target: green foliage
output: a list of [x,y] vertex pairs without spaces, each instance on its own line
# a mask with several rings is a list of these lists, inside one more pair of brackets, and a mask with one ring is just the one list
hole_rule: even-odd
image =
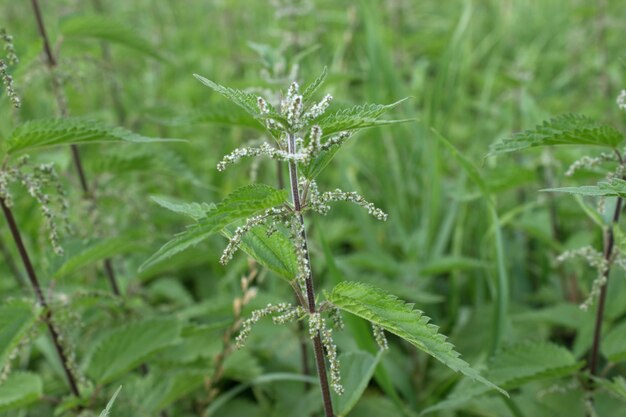
[[65,245],[65,255],[60,261],[58,266],[53,274],[54,278],[62,278],[79,270],[87,267],[99,261],[110,258],[114,256],[130,252],[137,249],[138,244],[132,235],[128,235],[112,238],[104,239],[88,243],[78,242],[70,246],[78,246],[77,250],[67,251],[68,245]]
[[369,383],[380,360],[383,354],[381,350],[375,357],[362,351],[343,353],[338,357],[341,364],[342,379],[347,393],[341,396],[334,395],[333,400],[336,405],[337,411],[337,417],[344,417],[352,410],[362,396]]
[[[277,231],[268,236],[267,230],[267,226],[257,226],[244,236],[241,246],[242,250],[262,265],[277,273],[279,276],[288,280],[292,280],[298,273],[297,261],[294,253],[292,241],[281,231]],[[232,231],[227,228],[223,232],[226,237],[230,239],[232,236]]]
[[40,376],[32,373],[24,372],[15,372],[4,381],[0,383],[0,411],[19,409],[39,400],[43,394],[43,384]]
[[603,339],[601,346],[602,352],[609,361],[614,362],[621,362],[626,360],[626,322],[622,322],[610,330]]
[[10,356],[26,334],[33,326],[39,314],[39,309],[34,306],[32,302],[21,300],[14,300],[0,305],[0,368],[5,366]]
[[157,59],[164,59],[163,54],[156,48],[152,46],[150,42],[137,34],[136,30],[128,26],[123,23],[107,17],[99,15],[77,15],[63,19],[60,25],[60,31],[65,38],[72,39],[93,39],[105,41],[110,43],[122,45]]
[[[503,388],[511,390],[530,382],[564,377],[572,374],[583,366],[567,349],[547,342],[529,342],[505,347],[490,360],[488,369],[485,376]],[[434,406],[427,408],[423,413],[427,413],[450,408],[455,408],[489,391],[487,388],[475,385],[464,384],[452,393],[449,398]]]
[[387,105],[379,104],[369,104],[359,105],[340,110],[334,113],[329,113],[315,121],[321,127],[323,132],[326,136],[340,132],[358,130],[378,126],[408,122],[413,120],[380,120],[380,117],[387,112],[395,108],[408,99],[403,99]]
[[85,373],[98,384],[106,384],[122,376],[136,367],[162,349],[176,342],[181,329],[180,324],[175,318],[153,318],[144,321],[128,324],[122,326],[103,333],[91,347],[86,359]]
[[600,181],[597,185],[593,186],[564,187],[545,189],[541,191],[549,192],[560,192],[587,196],[626,197],[626,181],[618,178],[614,178],[609,181]]
[[163,139],[151,138],[134,133],[121,127],[111,128],[98,121],[76,118],[64,118],[60,119],[42,119],[25,122],[14,129],[10,136],[0,143],[0,155],[14,155],[38,150],[49,147],[65,145],[104,142],[126,142],[143,143],[148,142],[171,141],[171,139]]
[[230,224],[236,221],[258,213],[270,208],[283,204],[288,199],[285,190],[278,190],[265,185],[251,185],[240,188],[232,193],[206,213],[206,216],[198,220],[195,224],[188,226],[187,230],[179,234],[173,239],[164,245],[141,266],[141,270],[163,261],[203,241],[212,235],[218,233]]
[[205,218],[208,211],[215,209],[215,204],[199,203],[182,203],[174,202],[165,198],[154,196],[150,198],[160,206],[169,210],[175,213],[185,215],[196,221]]
[[328,298],[331,303],[343,310],[367,320],[404,339],[419,349],[432,356],[454,371],[459,372],[491,388],[496,389],[505,394],[507,393],[496,385],[483,377],[467,363],[460,358],[460,354],[455,351],[453,345],[446,341],[446,337],[438,332],[438,327],[429,323],[430,319],[420,311],[413,308],[413,306],[382,290],[369,285],[355,282],[344,282],[334,287]]
[[588,145],[615,148],[623,141],[624,137],[620,132],[609,126],[597,122],[583,115],[565,114],[546,121],[534,128],[516,134],[510,138],[500,140],[492,145],[490,154],[492,155],[521,150],[533,147],[553,145]]

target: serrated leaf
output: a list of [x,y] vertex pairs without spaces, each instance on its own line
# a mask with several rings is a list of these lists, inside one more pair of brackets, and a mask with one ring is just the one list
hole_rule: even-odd
[[0,308],[0,369],[4,366],[12,352],[35,323],[38,313],[38,308],[34,305],[26,301],[21,300],[5,301]]
[[[534,381],[557,378],[569,375],[581,368],[583,363],[577,362],[574,356],[567,349],[548,342],[532,342],[518,344],[504,348],[490,361],[488,370],[485,374],[490,380],[506,389],[513,389],[529,382]],[[488,392],[489,390],[481,386],[465,384],[445,400],[423,411],[425,413],[446,409],[455,408],[475,398]]]
[[119,237],[99,240],[85,244],[81,244],[79,249],[75,252],[71,252],[66,249],[64,258],[56,270],[53,274],[54,278],[62,278],[82,268],[92,265],[97,262],[120,254],[127,253],[138,246],[137,242],[134,242],[130,236]]
[[612,328],[607,334],[601,344],[602,353],[612,362],[620,362],[626,360],[626,322],[623,322]]
[[13,372],[5,381],[0,383],[0,411],[4,411],[19,408],[21,409],[27,405],[40,399],[43,393],[43,384],[41,378],[35,374],[24,372]]
[[33,120],[19,125],[1,145],[1,153],[13,155],[49,147],[64,145],[116,141],[142,143],[149,142],[174,141],[174,139],[168,139],[152,138],[140,135],[120,127],[111,128],[98,121],[79,118],[58,118],[56,119],[43,119]]
[[341,147],[342,146],[337,145],[327,150],[321,152],[307,164],[302,167],[302,175],[309,179],[313,179],[319,175],[326,167],[332,160]]
[[60,30],[64,37],[69,39],[76,38],[91,38],[100,40],[125,46],[160,60],[164,59],[163,55],[144,38],[138,35],[136,30],[118,21],[113,20],[110,16],[92,15],[84,15],[82,16],[74,16],[64,19],[60,25]]
[[269,115],[261,115],[260,112],[257,101],[258,96],[254,94],[241,90],[229,87],[225,87],[197,74],[193,74],[195,78],[233,103],[245,110],[245,111],[256,119],[269,117],[282,119],[274,110],[268,102],[267,104],[269,111]]
[[221,106],[218,108],[211,108],[193,111],[187,114],[181,115],[168,120],[159,120],[163,123],[172,126],[185,126],[201,124],[216,124],[249,128],[257,130],[265,131],[265,126],[247,112],[236,106],[230,106],[226,109]]
[[100,414],[99,417],[108,417],[110,416],[110,412],[116,400],[116,399],[120,392],[122,388],[122,386],[120,386],[114,393],[113,395],[107,404],[105,408]]
[[589,145],[615,148],[623,141],[624,137],[619,131],[609,126],[601,124],[586,116],[574,114],[565,114],[546,121],[532,129],[526,130],[506,139],[499,140],[490,147],[490,155],[495,155],[533,147],[553,145]]
[[384,351],[381,351],[375,356],[363,351],[342,353],[339,357],[342,384],[346,392],[340,397],[333,392],[333,403],[335,404],[337,412],[337,417],[344,417],[353,409],[363,394],[371,379]]
[[[243,237],[242,242],[240,246],[242,250],[261,264],[275,272],[280,276],[288,280],[294,279],[298,274],[297,260],[295,254],[293,245],[289,238],[279,230],[268,237],[266,226],[259,226],[254,228]],[[232,236],[233,230],[224,229],[224,234],[229,238]]]
[[326,80],[328,73],[328,68],[324,67],[321,74],[310,84],[306,87],[302,95],[303,97],[303,103],[307,103]]
[[158,204],[160,206],[178,214],[183,214],[197,221],[205,217],[207,213],[215,208],[215,204],[203,203],[180,203],[169,200],[163,197],[151,196],[151,200]]
[[177,320],[168,318],[166,319],[156,318],[121,326],[105,333],[90,350],[85,368],[86,374],[99,384],[105,384],[114,380],[138,366],[158,351],[176,342],[181,330],[180,324]]
[[328,296],[329,301],[341,309],[367,320],[404,339],[419,349],[432,356],[454,371],[459,372],[491,388],[496,389],[506,395],[505,391],[482,376],[466,362],[460,358],[460,354],[454,350],[454,346],[446,341],[446,337],[438,332],[438,327],[429,323],[430,319],[424,315],[421,311],[414,309],[412,304],[408,304],[394,296],[382,290],[366,284],[354,282],[344,282],[337,285]]
[[381,104],[367,104],[354,106],[321,116],[316,122],[322,129],[324,136],[326,136],[340,132],[357,130],[375,126],[402,123],[413,121],[412,119],[400,120],[378,120],[383,114],[394,108],[407,99],[406,98],[393,103],[385,105]]
[[285,190],[278,190],[263,184],[256,184],[243,187],[233,192],[225,199],[219,203],[194,225],[189,226],[187,230],[177,235],[163,246],[140,267],[140,272],[150,266],[169,258],[203,241],[212,235],[220,232],[228,225],[242,218],[246,218],[270,208],[281,205],[287,201],[287,194]]
[[603,196],[622,197],[626,197],[626,181],[616,178],[609,181],[600,181],[597,185],[593,186],[563,187],[546,189],[540,190],[546,192],[560,192],[588,196]]

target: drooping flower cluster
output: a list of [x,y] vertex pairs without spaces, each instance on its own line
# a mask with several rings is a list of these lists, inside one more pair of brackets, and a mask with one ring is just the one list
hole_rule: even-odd
[[15,108],[19,108],[21,105],[21,101],[15,87],[13,78],[8,71],[8,65],[13,65],[18,64],[19,60],[14,48],[13,39],[6,31],[4,28],[0,28],[0,38],[3,41],[6,61],[0,57],[0,77],[4,86],[7,95]]
[[588,310],[600,293],[601,288],[607,283],[607,274],[611,263],[605,259],[602,253],[597,251],[590,246],[586,246],[575,250],[570,250],[563,253],[557,258],[557,262],[561,263],[569,259],[579,257],[583,259],[592,267],[596,268],[597,272],[597,275],[592,284],[591,290],[587,298],[579,307],[583,310]]
[[239,349],[243,347],[252,330],[253,325],[257,323],[263,318],[269,316],[274,316],[272,321],[276,324],[285,324],[299,318],[305,314],[305,312],[303,308],[299,306],[294,306],[287,303],[280,303],[275,305],[270,303],[265,308],[253,311],[250,317],[242,322],[240,331],[235,341],[235,348]]
[[338,395],[342,395],[344,391],[344,388],[341,383],[340,364],[337,353],[337,348],[333,340],[331,329],[327,326],[326,321],[319,312],[309,314],[309,335],[312,340],[319,334],[326,353],[326,357],[329,364],[329,374],[330,384],[333,389]]
[[385,350],[389,349],[388,342],[385,335],[384,330],[383,328],[377,325],[373,324],[372,325],[372,330],[376,341],[381,350]]
[[[29,169],[27,156],[20,158],[16,166],[0,170],[0,198],[8,208],[13,207],[13,197],[10,190],[10,185],[16,182],[22,185],[33,198],[38,202],[43,214],[49,235],[49,239],[55,253],[59,255],[63,255],[63,249],[60,244],[59,228],[57,224],[57,216],[60,216],[63,227],[67,233],[72,233],[68,215],[69,205],[65,191],[62,186],[52,164],[40,164]],[[48,187],[54,188],[56,196],[56,201],[54,205],[49,195],[44,190]]]

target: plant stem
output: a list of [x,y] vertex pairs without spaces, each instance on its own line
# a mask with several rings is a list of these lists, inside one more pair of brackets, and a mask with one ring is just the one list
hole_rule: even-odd
[[614,236],[613,227],[619,222],[623,201],[623,199],[618,197],[613,215],[612,224],[606,230],[604,236],[604,246],[603,255],[604,259],[607,263],[607,266],[603,273],[604,284],[601,287],[596,315],[594,333],[592,349],[589,362],[590,375],[595,376],[598,372],[598,364],[601,336],[602,325],[603,321],[606,301],[608,282],[610,270],[610,260],[613,254],[614,244]]
[[72,392],[75,396],[80,397],[80,393],[77,382],[71,371],[68,358],[60,342],[60,336],[53,323],[52,312],[42,290],[29,256],[23,241],[16,222],[10,208],[6,205],[4,200],[0,198],[0,204],[19,253],[25,268],[31,285],[35,294],[38,303],[44,310],[43,320],[49,331],[55,348],[59,357]]
[[[62,117],[67,117],[69,114],[66,98],[62,88],[62,84],[54,70],[57,67],[58,63],[52,50],[38,0],[31,0],[32,7],[35,15],[38,27],[39,33],[42,39],[48,67],[51,74],[54,94],[56,99],[59,112]],[[78,146],[70,145],[73,159],[79,178],[82,190],[85,196],[89,198],[93,198],[83,166]],[[105,259],[104,264],[107,277],[113,293],[117,296],[121,295],[113,267],[110,259]]]
[[[301,232],[304,252],[309,266],[305,279],[308,312],[314,315],[317,311],[311,266],[304,220],[302,213],[302,207],[298,182],[297,163],[292,160],[289,163],[289,169],[292,198],[295,212],[301,227]],[[334,417],[332,402],[328,380],[321,336],[319,330],[317,334],[313,339],[314,353],[322,395],[325,413],[326,417]],[[289,134],[288,141],[288,152],[294,155],[296,146],[294,134]]]

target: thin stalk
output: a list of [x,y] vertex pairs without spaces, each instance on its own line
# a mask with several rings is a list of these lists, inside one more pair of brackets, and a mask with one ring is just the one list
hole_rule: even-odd
[[0,204],[19,253],[25,268],[31,285],[36,297],[38,303],[44,310],[43,320],[49,330],[52,340],[54,346],[60,359],[61,364],[72,392],[76,397],[80,397],[80,393],[76,379],[71,371],[68,358],[60,342],[60,335],[54,326],[52,312],[46,299],[23,241],[18,227],[11,210],[5,203],[3,199],[0,199]]
[[[598,374],[598,363],[600,347],[602,326],[604,315],[611,262],[614,248],[614,234],[613,229],[618,223],[620,218],[623,202],[622,198],[618,197],[614,211],[611,225],[606,230],[604,234],[604,242],[603,257],[607,264],[606,268],[603,272],[603,283],[600,289],[599,301],[596,316],[592,348],[589,363],[590,375],[594,376]],[[625,162],[620,152],[615,150],[616,157],[622,167]]]
[[607,263],[607,267],[603,272],[603,278],[604,282],[601,287],[596,315],[592,349],[589,362],[590,375],[594,376],[598,374],[598,363],[600,347],[602,326],[604,315],[607,293],[608,282],[610,270],[610,261],[613,254],[614,246],[614,236],[613,227],[619,222],[623,201],[623,199],[618,197],[614,212],[611,226],[606,229],[604,236],[604,244],[603,257]]
[[[295,212],[301,227],[301,233],[303,245],[303,249],[309,266],[305,281],[307,301],[307,307],[310,314],[314,314],[318,312],[315,300],[315,296],[311,265],[304,220],[302,213],[302,205],[300,199],[300,192],[298,182],[297,164],[293,160],[289,162],[289,170],[292,199]],[[334,417],[332,402],[328,380],[321,336],[319,330],[317,334],[313,339],[314,355],[322,394],[324,409],[326,417]],[[295,136],[289,133],[288,142],[288,149],[289,153],[295,153]]]
[[[36,18],[39,33],[42,39],[48,67],[50,71],[52,78],[53,89],[59,111],[62,117],[67,117],[69,113],[67,102],[62,86],[61,82],[55,71],[58,63],[52,50],[38,0],[31,0],[32,7]],[[78,146],[71,145],[72,156],[78,175],[83,193],[87,198],[93,198],[83,166]],[[113,293],[117,296],[121,294],[114,270],[110,259],[105,259],[104,264],[107,277]]]

